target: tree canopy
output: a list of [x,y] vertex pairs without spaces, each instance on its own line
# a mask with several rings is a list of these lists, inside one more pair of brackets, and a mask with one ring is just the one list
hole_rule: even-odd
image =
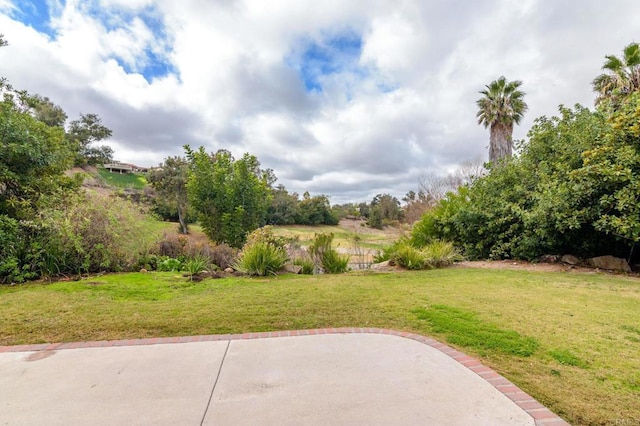
[[78,154],[76,161],[77,165],[89,164],[90,165],[95,165],[107,163],[113,161],[113,149],[106,145],[96,146],[97,143],[112,137],[112,131],[107,127],[103,125],[100,117],[96,114],[91,113],[89,114],[81,114],[80,118],[74,120],[69,123],[67,134],[68,139],[75,144]]
[[597,94],[595,102],[596,106],[602,106],[607,104],[614,108],[618,107],[623,99],[632,93],[640,90],[640,45],[637,43],[631,43],[624,48],[622,57],[618,57],[614,55],[606,55],[606,60],[602,68],[606,72],[596,77],[593,81],[593,89]]
[[172,210],[174,210],[180,224],[182,234],[188,234],[187,221],[187,214],[189,205],[188,201],[187,184],[189,165],[188,161],[184,157],[176,156],[166,158],[160,168],[151,171],[148,175],[148,180],[152,187],[157,191],[161,202],[167,206]]
[[187,187],[190,203],[197,214],[204,231],[211,240],[220,243],[226,243],[234,247],[242,247],[248,233],[266,224],[266,216],[271,197],[269,182],[272,177],[272,172],[261,170],[257,158],[247,153],[237,161],[229,151],[223,150],[208,155],[202,146],[196,152],[188,146],[184,146],[190,165]]

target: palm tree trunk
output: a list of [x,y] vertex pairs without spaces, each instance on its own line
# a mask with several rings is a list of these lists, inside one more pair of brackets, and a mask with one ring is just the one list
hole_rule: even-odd
[[502,159],[511,157],[513,144],[512,137],[513,125],[511,125],[500,123],[492,123],[490,130],[490,142],[489,157],[490,161],[496,164]]

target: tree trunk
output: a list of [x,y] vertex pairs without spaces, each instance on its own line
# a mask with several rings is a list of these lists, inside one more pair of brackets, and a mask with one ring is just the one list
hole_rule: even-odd
[[183,209],[179,202],[178,204],[177,202],[178,219],[182,230],[182,234],[188,234],[188,230],[187,225],[185,221]]
[[512,137],[513,125],[509,125],[500,123],[492,123],[490,130],[490,144],[489,157],[490,161],[496,164],[502,160],[502,159],[511,157],[513,145]]

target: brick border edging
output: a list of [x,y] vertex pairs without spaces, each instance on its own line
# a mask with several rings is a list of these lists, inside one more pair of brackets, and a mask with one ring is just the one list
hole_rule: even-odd
[[371,328],[326,328],[319,329],[266,332],[259,332],[239,334],[207,335],[179,337],[151,338],[120,340],[77,342],[6,346],[0,346],[0,353],[15,352],[64,350],[69,349],[148,345],[213,341],[240,340],[280,337],[288,337],[331,334],[382,334],[407,338],[429,346],[448,356],[479,376],[512,401],[527,413],[534,419],[536,426],[554,426],[567,425],[569,424],[508,380],[490,368],[483,365],[480,361],[431,338],[417,334],[387,329]]

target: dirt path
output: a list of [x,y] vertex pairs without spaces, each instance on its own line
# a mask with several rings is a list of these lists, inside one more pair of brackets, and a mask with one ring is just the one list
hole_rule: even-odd
[[563,272],[596,273],[601,272],[612,273],[614,272],[570,265],[562,263],[532,263],[523,261],[509,260],[500,260],[498,261],[467,261],[459,262],[451,266],[453,268],[472,268],[491,269],[514,270],[518,270],[544,272]]

